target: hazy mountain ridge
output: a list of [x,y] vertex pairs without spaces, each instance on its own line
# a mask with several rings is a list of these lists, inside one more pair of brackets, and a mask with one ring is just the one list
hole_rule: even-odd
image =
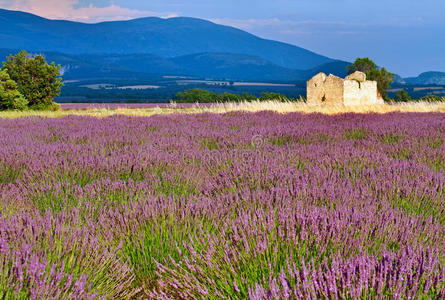
[[[95,78],[117,78],[121,77],[137,79],[147,78],[151,75],[173,75],[230,80],[251,80],[274,81],[298,81],[307,80],[312,73],[312,69],[307,71],[284,68],[259,57],[245,54],[215,53],[202,53],[172,58],[165,58],[150,54],[88,54],[76,55],[53,52],[42,52],[36,51],[32,54],[43,54],[49,62],[54,62],[61,65],[64,79],[69,80]],[[4,58],[9,54],[18,52],[20,50],[0,49],[0,57]]]
[[309,69],[334,60],[299,47],[284,43],[263,39],[236,28],[215,24],[211,22],[199,19],[182,17],[165,19],[151,17],[125,21],[104,22],[95,24],[87,24],[75,22],[51,20],[25,13],[0,9],[0,45],[5,48],[16,49],[26,49],[36,51],[52,51],[72,54],[95,53],[106,53],[129,54],[137,53],[152,54],[163,57],[174,57],[200,53],[220,53],[243,54],[257,56],[282,67],[293,69]]
[[241,54],[213,53],[201,53],[173,58],[172,61],[183,68],[186,74],[199,77],[214,78],[216,77],[221,79],[244,80],[250,80],[285,81],[294,81],[304,79],[306,75],[304,71],[297,70],[281,67],[257,56]]
[[410,84],[417,84],[438,85],[444,85],[445,83],[445,72],[439,72],[432,71],[428,72],[425,72],[416,77],[405,78],[405,81]]
[[338,61],[329,62],[325,64],[316,67],[308,70],[306,70],[305,75],[306,79],[309,79],[315,75],[321,72],[322,72],[326,74],[332,74],[337,76],[343,78],[347,76],[347,66],[351,65],[351,63],[343,61],[337,60]]

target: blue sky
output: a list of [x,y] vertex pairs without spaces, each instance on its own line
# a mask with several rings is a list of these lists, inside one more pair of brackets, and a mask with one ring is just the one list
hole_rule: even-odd
[[291,43],[330,57],[351,61],[358,57],[368,56],[373,59],[380,65],[403,76],[413,76],[425,71],[445,71],[445,0],[424,0],[420,1],[404,0],[375,0],[371,1],[333,0],[252,0],[190,0],[186,1],[172,0],[10,0],[0,0],[0,8],[24,10],[54,19],[68,19],[86,22],[96,22],[106,20],[116,20],[147,16],[158,16],[162,17],[185,16],[204,18],[218,23],[237,27],[262,37]]

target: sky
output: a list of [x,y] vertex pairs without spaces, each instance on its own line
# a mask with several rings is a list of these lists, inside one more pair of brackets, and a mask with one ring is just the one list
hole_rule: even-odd
[[264,38],[282,41],[293,44],[332,58],[352,61],[359,57],[370,57],[379,65],[404,77],[415,76],[426,71],[445,71],[445,0],[374,0],[370,1],[344,0],[172,0],[0,0],[0,8],[19,10],[29,12],[52,19],[64,19],[91,23],[114,20],[123,20],[148,16],[168,17],[183,16],[203,18],[217,23],[237,27]]

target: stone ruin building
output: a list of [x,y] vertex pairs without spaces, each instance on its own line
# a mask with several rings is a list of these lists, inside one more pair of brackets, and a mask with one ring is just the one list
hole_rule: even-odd
[[377,90],[377,81],[366,81],[366,74],[358,71],[343,79],[331,74],[328,76],[323,73],[319,73],[307,82],[307,104],[333,104],[356,105],[383,104],[384,102]]

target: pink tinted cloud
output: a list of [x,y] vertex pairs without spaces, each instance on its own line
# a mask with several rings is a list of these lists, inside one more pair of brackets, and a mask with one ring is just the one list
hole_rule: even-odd
[[97,7],[91,4],[87,7],[76,7],[78,0],[12,0],[8,8],[8,9],[24,11],[38,15],[50,19],[61,19],[84,22],[91,23],[104,21],[127,20],[141,17],[154,16],[164,17],[164,18],[177,16],[175,14],[169,13],[165,13],[131,9],[118,6],[114,4],[106,7]]

